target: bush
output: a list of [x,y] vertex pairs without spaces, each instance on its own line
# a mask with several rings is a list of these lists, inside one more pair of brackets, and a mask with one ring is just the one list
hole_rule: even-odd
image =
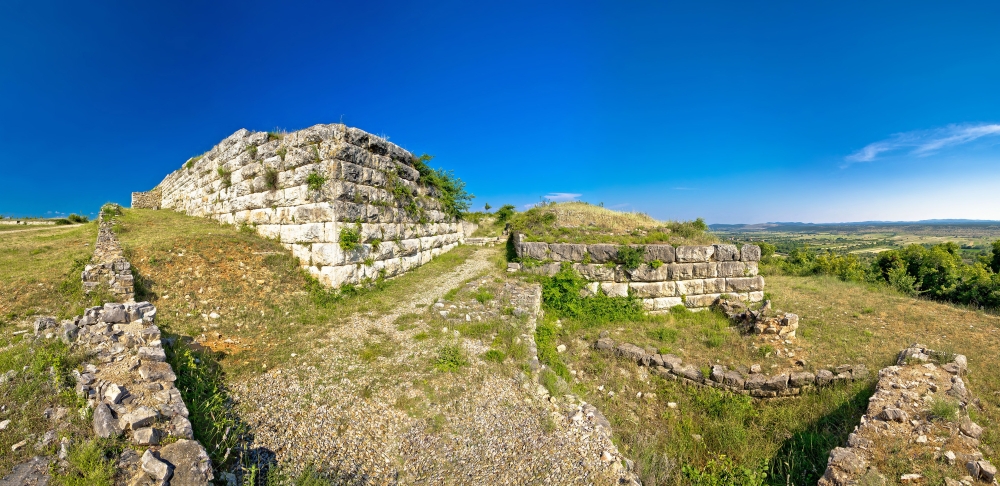
[[265,170],[264,178],[265,182],[268,189],[273,190],[278,189],[278,184],[279,174],[277,170],[273,168],[269,168]]
[[636,320],[644,317],[645,313],[639,300],[633,296],[623,297],[610,297],[602,293],[589,297],[582,297],[581,292],[585,290],[587,281],[578,275],[569,263],[564,262],[559,271],[553,277],[547,277],[542,280],[542,290],[543,302],[548,310],[559,316],[575,318],[590,324],[595,324]]
[[88,222],[89,219],[85,216],[74,214],[70,214],[67,218],[70,222],[75,223],[84,223]]
[[65,218],[63,218],[55,220],[54,224],[57,225],[69,225],[73,223],[70,220]]
[[339,237],[339,246],[344,251],[353,251],[357,249],[361,246],[361,230],[360,223],[356,223],[355,227],[344,227],[341,231]]
[[954,420],[957,416],[959,408],[956,402],[947,399],[935,398],[931,401],[930,412],[930,416],[931,420],[937,419],[942,420]]
[[645,247],[641,246],[633,246],[623,245],[618,247],[618,262],[624,266],[628,270],[634,270],[644,263],[644,259]]
[[738,465],[725,455],[721,455],[709,460],[705,467],[700,469],[690,465],[682,465],[682,473],[691,485],[700,486],[758,486],[764,484],[767,476],[763,465],[756,469]]
[[325,182],[326,182],[326,178],[314,172],[309,174],[307,178],[307,183],[309,190],[316,191],[320,190]]
[[482,355],[482,357],[485,361],[498,363],[502,363],[506,358],[506,354],[502,351],[494,349],[491,349]]
[[495,214],[496,222],[498,225],[507,223],[514,215],[516,213],[515,206],[508,204],[498,209]]
[[479,303],[484,304],[489,301],[493,299],[494,297],[493,293],[488,290],[484,289],[479,289],[474,295],[474,297]]
[[438,352],[438,356],[434,363],[434,368],[443,372],[454,372],[469,364],[460,348],[455,345],[447,345],[440,348]]
[[420,174],[419,182],[424,185],[435,189],[436,195],[441,203],[445,213],[456,219],[460,219],[469,208],[469,203],[475,196],[465,191],[465,182],[454,176],[453,172],[442,169],[432,169],[426,164],[434,157],[424,153],[422,156],[413,158],[412,163]]
[[232,172],[228,170],[221,166],[217,168],[217,173],[221,179],[224,187],[228,188],[232,185],[231,178]]

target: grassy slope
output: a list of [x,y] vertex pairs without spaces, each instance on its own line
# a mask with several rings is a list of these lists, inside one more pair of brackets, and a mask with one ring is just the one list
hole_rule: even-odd
[[542,205],[516,215],[510,220],[513,228],[524,233],[529,241],[572,243],[648,244],[657,243],[668,243],[676,245],[691,245],[710,244],[717,241],[714,235],[700,229],[692,222],[659,221],[643,213],[614,211],[603,207],[580,202],[567,202]]
[[[636,460],[646,484],[686,484],[681,472],[683,463],[700,468],[714,461],[768,472],[770,484],[814,484],[825,468],[828,450],[842,444],[865,410],[874,380],[815,392],[796,399],[760,402],[711,390],[690,388],[649,375],[646,369],[590,351],[588,347],[602,330],[610,330],[612,338],[663,348],[686,357],[686,361],[703,365],[713,362],[743,363],[782,364],[780,359],[764,359],[753,352],[753,339],[723,330],[719,316],[686,313],[647,321],[589,327],[564,319],[558,341],[570,347],[561,357],[578,373],[575,388],[609,417],[624,452]],[[823,277],[770,277],[767,285],[777,308],[801,314],[798,344],[809,368],[847,363],[863,363],[875,371],[893,362],[899,350],[914,342],[969,355],[970,363],[969,387],[983,401],[983,411],[973,411],[974,418],[988,430],[983,440],[988,456],[998,444],[997,423],[1000,387],[988,372],[999,364],[996,354],[1000,319],[950,306],[908,298],[884,289],[861,286]],[[930,469],[927,461],[897,457],[884,473],[890,476]],[[667,401],[679,404],[675,410],[666,407]]]
[[[12,466],[39,453],[33,445],[52,425],[42,418],[42,412],[49,407],[67,407],[75,418],[69,429],[59,431],[59,437],[87,435],[87,425],[74,414],[77,403],[69,373],[83,356],[69,352],[68,347],[57,341],[33,342],[31,333],[15,336],[13,332],[28,329],[33,314],[69,317],[78,313],[85,304],[79,272],[91,253],[96,234],[96,225],[88,224],[66,229],[49,229],[4,235],[0,240],[0,354],[0,375],[13,370],[16,374],[12,380],[0,386],[0,421],[11,420],[9,426],[0,433],[0,477],[9,473]],[[11,450],[12,445],[26,439],[29,443],[15,452]],[[56,445],[41,452],[52,453]]]

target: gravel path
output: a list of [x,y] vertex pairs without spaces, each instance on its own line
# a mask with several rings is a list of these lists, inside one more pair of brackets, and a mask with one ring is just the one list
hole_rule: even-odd
[[[387,315],[374,318],[354,316],[350,325],[332,329],[327,344],[302,357],[299,367],[274,370],[233,386],[240,416],[250,425],[254,438],[248,448],[273,457],[285,468],[295,472],[310,463],[332,478],[355,484],[615,484],[623,477],[621,459],[604,429],[600,429],[581,412],[581,404],[565,400],[546,400],[536,394],[537,387],[520,368],[484,362],[478,357],[490,344],[456,335],[457,331],[437,328],[441,321],[433,321],[427,307],[450,290],[471,279],[493,273],[481,283],[493,285],[501,275],[493,267],[494,249],[483,249],[403,302]],[[450,342],[462,347],[471,364],[455,374],[434,370],[433,363],[441,346]],[[396,317],[413,312],[423,315],[421,322],[397,328]],[[515,293],[531,288],[526,283],[504,284]],[[530,340],[529,328],[521,336]],[[430,331],[438,337],[426,338]]]

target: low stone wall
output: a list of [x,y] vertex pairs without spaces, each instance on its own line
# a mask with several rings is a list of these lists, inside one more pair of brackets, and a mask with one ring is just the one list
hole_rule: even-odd
[[644,245],[644,263],[631,270],[620,263],[617,244],[567,244],[524,241],[524,235],[515,232],[513,243],[517,256],[523,262],[509,268],[544,275],[554,275],[564,262],[571,264],[574,270],[593,284],[588,288],[595,293],[600,291],[610,296],[636,295],[648,311],[663,311],[678,305],[694,308],[709,307],[725,294],[746,302],[759,302],[763,300],[764,278],[757,275],[761,249],[755,245],[744,245],[740,250],[734,245],[674,246],[667,244]]
[[131,207],[135,209],[160,209],[162,196],[160,188],[157,188],[147,192],[132,192],[131,197]]
[[83,287],[87,294],[105,284],[118,300],[129,301],[134,300],[134,280],[129,262],[125,259],[123,250],[116,236],[112,230],[112,222],[105,220],[102,216],[99,220],[99,230],[93,257],[82,273]]
[[[885,478],[876,467],[876,463],[887,459],[882,451],[893,450],[898,454],[913,458],[922,457],[949,464],[964,466],[969,478],[945,478],[944,485],[949,486],[977,483],[996,484],[997,469],[979,452],[979,440],[984,430],[969,418],[968,407],[973,400],[961,377],[967,371],[967,358],[962,355],[949,355],[931,350],[922,345],[915,344],[900,353],[896,365],[880,370],[877,386],[859,426],[848,436],[847,447],[834,448],[830,454],[826,471],[818,484],[822,486],[843,486],[857,484],[893,484],[897,482],[923,484],[922,475],[916,471],[897,478]],[[957,403],[957,414],[952,417],[931,416],[931,404],[939,400],[948,400]]]
[[603,337],[594,342],[594,348],[599,351],[619,356],[634,362],[641,366],[648,366],[654,374],[670,380],[680,380],[693,385],[712,387],[761,399],[794,396],[809,388],[826,386],[838,383],[867,379],[868,369],[862,364],[837,366],[834,370],[820,369],[813,372],[804,370],[785,372],[773,375],[768,375],[761,372],[759,365],[753,365],[731,370],[722,365],[711,365],[711,372],[706,376],[698,365],[692,364],[685,364],[682,359],[672,354],[660,354],[651,349],[645,349],[630,343],[618,343],[607,337]]

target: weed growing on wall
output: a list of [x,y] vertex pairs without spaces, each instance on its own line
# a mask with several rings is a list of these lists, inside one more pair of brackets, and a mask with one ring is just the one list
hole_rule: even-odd
[[265,183],[269,190],[278,190],[278,181],[279,175],[277,170],[273,168],[266,168],[264,176]]
[[339,246],[344,251],[353,251],[357,249],[361,246],[361,230],[360,223],[356,223],[355,227],[344,227],[341,231],[339,237]]
[[221,166],[217,168],[217,173],[221,179],[224,187],[228,188],[232,185],[231,178],[232,172],[228,170]]
[[575,271],[569,263],[564,262],[559,271],[553,277],[546,277],[542,279],[542,297],[546,308],[560,316],[570,317],[593,324],[641,319],[646,315],[639,300],[633,296],[623,297],[610,297],[602,293],[589,297],[580,296],[588,282]]
[[279,156],[282,161],[284,161],[287,154],[287,147],[281,147],[276,150],[276,154]]
[[247,151],[250,156],[251,160],[252,160],[256,159],[258,151],[257,147],[254,145],[250,145],[247,147]]
[[315,172],[310,173],[306,180],[309,190],[316,191],[320,190],[325,182],[326,182],[326,178]]
[[475,196],[466,192],[464,181],[454,176],[453,172],[442,169],[431,169],[427,164],[434,156],[424,154],[419,157],[414,157],[411,162],[420,174],[419,182],[428,187],[434,188],[437,196],[442,205],[444,212],[453,218],[458,219],[469,209],[469,203]]
[[187,160],[185,164],[185,168],[189,170],[193,169],[195,163],[203,157],[203,155],[198,155]]
[[269,142],[275,140],[280,140],[284,138],[285,133],[280,131],[270,131],[268,132],[267,133],[267,141]]
[[617,258],[619,263],[629,270],[634,270],[644,263],[644,257],[645,247],[641,246],[634,246],[622,245],[618,247],[617,254]]

